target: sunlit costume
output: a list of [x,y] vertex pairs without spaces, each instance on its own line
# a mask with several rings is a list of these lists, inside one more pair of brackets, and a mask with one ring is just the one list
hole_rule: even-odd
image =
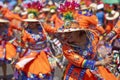
[[[113,74],[111,73],[104,67],[102,65],[97,67],[95,65],[96,61],[100,60],[99,59],[97,52],[97,45],[99,38],[98,33],[97,35],[96,31],[89,29],[82,29],[79,27],[79,23],[73,22],[72,24],[76,24],[76,28],[72,28],[74,27],[71,25],[72,26],[67,26],[63,28],[60,28],[58,31],[59,34],[62,34],[66,36],[64,37],[63,35],[64,39],[64,43],[62,40],[63,46],[63,51],[65,56],[68,60],[69,61],[68,66],[67,66],[65,71],[64,78],[63,80],[100,80],[98,79],[103,80],[108,80],[110,79],[117,80]],[[71,34],[75,32],[84,32],[84,35],[86,35],[86,45],[83,46],[86,46],[84,49],[81,48],[82,46],[79,46],[73,42],[69,43],[70,42],[66,42],[68,38],[68,40],[70,40],[69,36],[71,36],[66,34],[72,33]],[[79,36],[82,37],[82,36],[83,35]]]
[[48,44],[48,42],[45,30],[48,32],[52,32],[52,30],[53,30],[54,33],[54,29],[51,29],[47,26],[43,25],[42,24],[38,19],[37,21],[37,16],[34,15],[34,12],[35,12],[36,15],[36,11],[33,12],[30,12],[33,10],[33,6],[34,4],[34,9],[35,11],[35,9],[39,11],[42,7],[40,2],[39,4],[39,1],[36,2],[34,2],[30,4],[28,4],[28,14],[27,19],[24,19],[23,21],[23,25],[24,29],[22,31],[22,38],[21,36],[22,41],[21,41],[24,45],[25,46],[21,46],[21,47],[23,51],[20,58],[16,64],[16,68],[20,71],[19,76],[20,78],[21,76],[22,80],[35,79],[37,80],[42,79],[52,80],[53,78],[53,68],[52,66],[54,62],[56,62],[53,56],[52,55],[50,48]]
[[105,38],[105,41],[112,45],[112,51],[114,54],[113,64],[110,65],[112,66],[108,69],[111,69],[111,73],[112,71],[116,76],[120,77],[119,72],[120,74],[120,51],[119,53],[120,45],[120,40],[119,42],[120,38],[119,40],[120,36],[119,35],[120,29],[119,25],[120,27],[120,21],[118,18],[118,21],[110,33],[107,34]]
[[5,70],[7,70],[7,66],[6,65],[11,63],[12,60],[9,58],[14,57],[14,54],[16,54],[16,49],[15,48],[11,43],[11,41],[12,37],[8,36],[8,33],[9,21],[4,19],[0,19],[0,62],[3,63],[2,66],[3,72],[4,76],[3,74],[3,79],[7,79],[6,76],[7,71]]

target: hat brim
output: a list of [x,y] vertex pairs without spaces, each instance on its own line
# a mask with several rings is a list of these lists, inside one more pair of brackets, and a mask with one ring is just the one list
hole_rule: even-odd
[[105,15],[107,20],[113,20],[118,18],[119,16],[119,12],[115,12],[115,15],[112,17],[109,16],[109,13],[108,13]]
[[0,23],[9,23],[9,21],[8,20],[0,19]]
[[40,20],[34,19],[25,19],[22,21],[27,22],[38,22]]
[[87,29],[83,29],[77,28],[73,29],[75,28],[70,28],[70,29],[58,30],[57,33],[67,33],[80,31],[89,31]]

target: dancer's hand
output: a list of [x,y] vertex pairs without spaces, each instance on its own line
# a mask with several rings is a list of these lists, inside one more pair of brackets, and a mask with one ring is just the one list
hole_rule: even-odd
[[102,65],[106,65],[111,63],[113,58],[113,55],[108,55],[108,57],[107,55],[103,61],[105,62],[102,62]]
[[95,66],[103,66],[107,65],[111,63],[113,58],[113,55],[109,55],[107,56],[102,60],[100,61],[96,61]]

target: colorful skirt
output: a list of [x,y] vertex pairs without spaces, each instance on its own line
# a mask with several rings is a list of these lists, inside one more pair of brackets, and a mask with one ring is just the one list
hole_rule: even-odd
[[21,72],[21,75],[19,75],[19,79],[22,80],[53,80],[53,74],[42,74],[38,76],[34,74],[30,74],[29,77],[27,76],[25,72]]
[[64,74],[64,79],[62,80],[117,80],[117,78],[108,70],[102,66],[98,67],[96,74],[93,74],[93,71],[92,71],[88,69],[77,67],[73,65],[69,64],[66,69],[65,76]]
[[2,61],[6,63],[11,63],[12,59],[15,58],[16,54],[16,49],[11,43],[7,43],[4,48],[1,46],[0,47],[0,61]]
[[40,51],[41,50],[36,50],[34,51],[30,49],[28,49],[28,50],[24,56],[24,57],[21,58],[16,64],[16,68],[22,72],[22,77],[21,75],[22,80],[41,80],[40,77],[41,76],[47,80],[53,80],[50,78],[52,77],[47,74],[51,74],[52,71],[48,58],[49,51],[48,53],[47,49]]

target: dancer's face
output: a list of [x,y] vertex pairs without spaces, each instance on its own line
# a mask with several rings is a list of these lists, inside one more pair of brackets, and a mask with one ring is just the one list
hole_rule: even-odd
[[75,31],[77,32],[72,32],[68,33],[65,35],[67,38],[67,42],[71,44],[79,43],[81,40],[82,38],[83,40],[86,36],[86,33],[83,31]]

